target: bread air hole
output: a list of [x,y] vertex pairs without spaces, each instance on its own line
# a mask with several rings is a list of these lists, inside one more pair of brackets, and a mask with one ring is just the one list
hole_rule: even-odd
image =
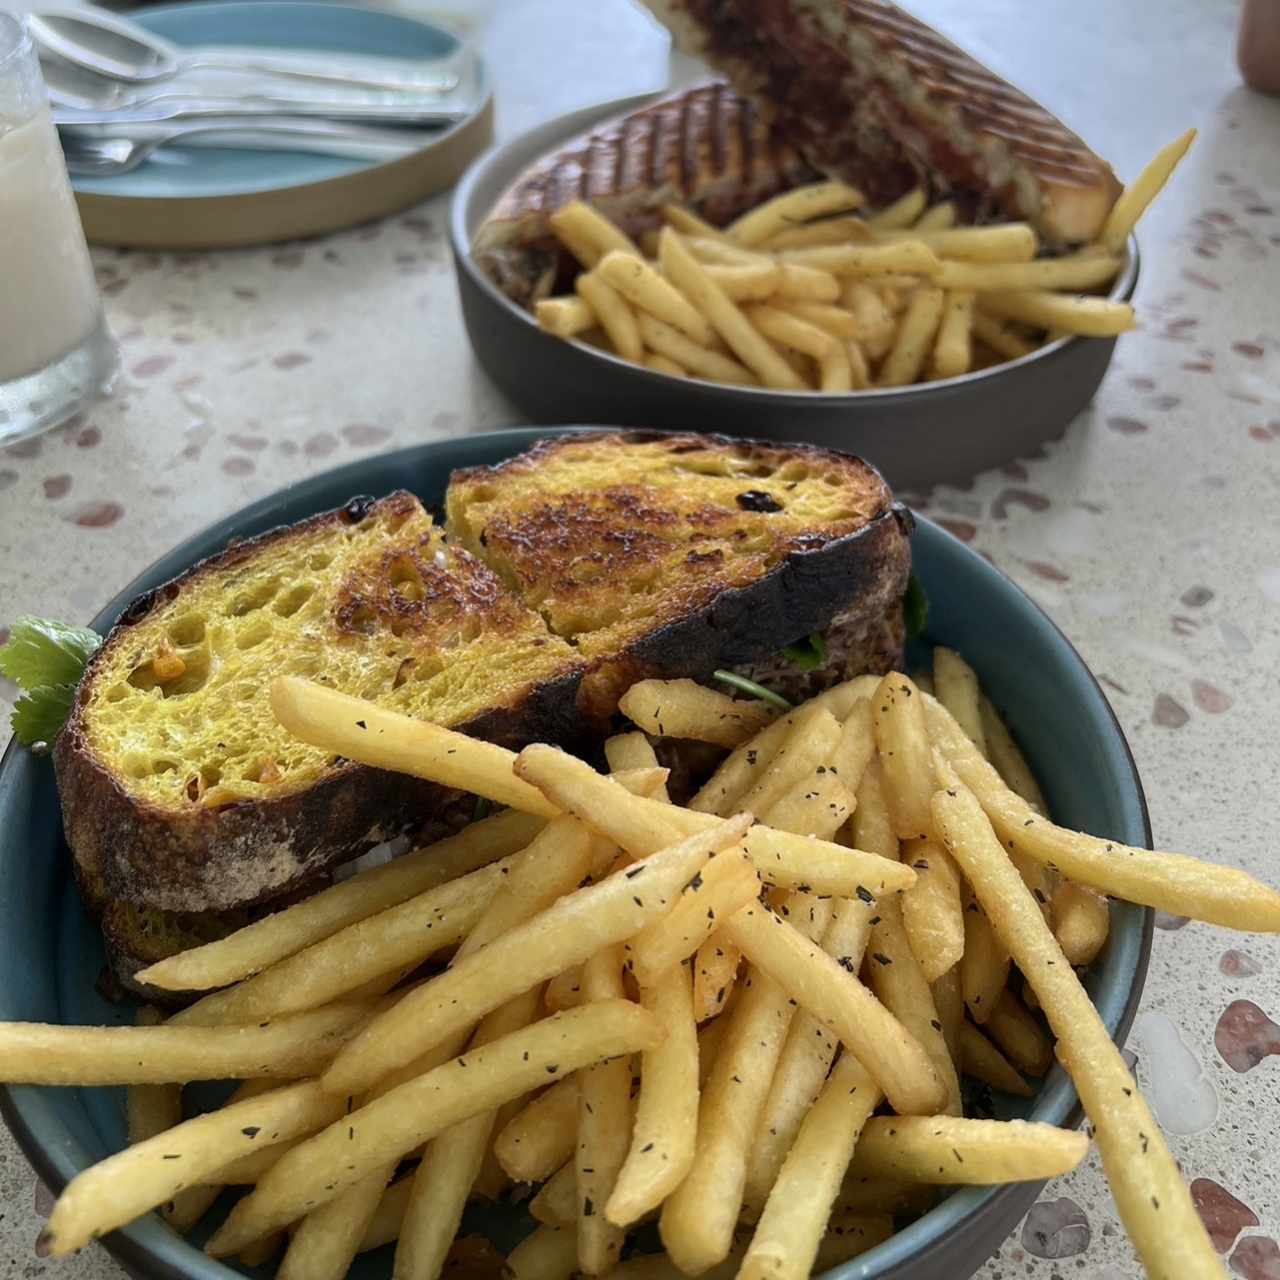
[[169,625],[168,634],[173,646],[180,648],[186,648],[200,644],[205,637],[206,625],[203,616],[192,614],[177,619]]
[[271,578],[263,582],[255,584],[236,596],[226,610],[229,617],[242,617],[263,607],[273,599],[279,589],[280,583],[278,578]]
[[288,618],[297,613],[312,596],[315,590],[315,584],[311,582],[302,582],[289,587],[274,603],[273,610],[280,618]]

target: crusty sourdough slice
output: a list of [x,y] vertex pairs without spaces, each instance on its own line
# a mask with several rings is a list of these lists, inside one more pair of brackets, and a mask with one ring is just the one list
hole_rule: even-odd
[[178,912],[220,911],[264,900],[435,815],[455,794],[408,777],[353,765],[294,739],[275,722],[267,696],[270,679],[281,672],[307,676],[411,714],[516,745],[537,737],[562,740],[574,722],[571,705],[582,661],[482,563],[446,541],[414,496],[402,491],[376,502],[367,499],[231,547],[134,603],[91,660],[54,753],[66,831],[86,897],[99,907],[111,898]]
[[[707,677],[715,668],[757,663],[840,617],[845,624],[863,619],[876,633],[886,618],[896,618],[909,570],[909,520],[877,471],[861,459],[809,446],[767,444],[712,436],[634,432],[561,436],[496,466],[455,472],[447,496],[449,538],[487,560],[504,581],[591,665],[578,696],[580,708],[611,710],[630,683],[647,676]],[[890,628],[897,640],[879,654],[883,664],[900,657],[901,631]]]

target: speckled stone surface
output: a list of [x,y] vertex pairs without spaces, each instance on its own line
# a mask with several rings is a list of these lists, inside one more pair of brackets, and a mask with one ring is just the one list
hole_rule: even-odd
[[[1172,0],[1159,11],[1096,0],[1053,0],[1030,11],[1010,0],[917,0],[914,7],[1059,111],[1127,175],[1190,123],[1202,130],[1196,149],[1142,230],[1141,331],[1125,337],[1101,394],[1060,443],[966,484],[908,497],[1015,578],[1064,629],[1102,680],[1138,757],[1159,844],[1203,853],[1280,881],[1280,802],[1276,796],[1280,680],[1280,104],[1241,89],[1232,60],[1236,6],[1228,0]],[[519,421],[475,366],[463,334],[443,233],[445,199],[379,224],[318,241],[244,252],[180,256],[96,251],[94,256],[125,369],[115,397],[57,432],[0,453],[0,628],[20,611],[83,619],[177,539],[295,479],[381,449]],[[1280,944],[1163,917],[1131,1050],[1219,1250],[1244,1280],[1280,1279],[1280,1203],[1275,1136],[1280,1109]],[[502,137],[574,105],[656,87],[669,75],[664,38],[624,0],[583,7],[564,0],[508,0],[483,38],[495,67]],[[984,1280],[1127,1280],[1140,1274],[1095,1159],[1052,1186],[981,1274]],[[106,1280],[122,1274],[99,1249],[55,1267],[31,1248],[50,1199],[6,1136],[0,1138],[0,1276]],[[694,69],[673,58],[672,75],[688,80]],[[0,683],[0,714],[14,693]]]

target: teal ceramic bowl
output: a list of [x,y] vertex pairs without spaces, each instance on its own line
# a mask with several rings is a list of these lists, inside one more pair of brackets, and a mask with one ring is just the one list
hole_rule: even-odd
[[[1102,692],[1074,648],[1036,606],[987,561],[926,520],[920,520],[913,541],[915,565],[931,603],[927,639],[958,649],[971,661],[996,704],[1003,708],[1045,788],[1055,819],[1073,827],[1149,848],[1150,832],[1140,783],[1123,735]],[[94,988],[104,960],[98,931],[83,911],[73,884],[50,763],[12,745],[0,766],[0,1019],[76,1024],[129,1022],[132,1008],[106,1002]],[[93,620],[104,632],[134,596],[165,581],[227,543],[341,504],[355,494],[381,494],[403,486],[438,506],[453,468],[496,463],[555,430],[521,429],[428,444],[351,464],[264,499],[181,545],[146,571]],[[837,1280],[958,1280],[971,1274],[999,1245],[1039,1193],[1036,1184],[961,1189],[891,1240],[827,1274]],[[80,1170],[124,1146],[123,1090],[21,1087],[0,1090],[0,1111],[43,1180],[56,1193]],[[1136,1010],[1150,950],[1151,912],[1115,903],[1110,941],[1089,974],[1089,989],[1109,1030],[1122,1041]],[[151,1214],[102,1242],[135,1275],[176,1280],[230,1280],[236,1269],[210,1259]],[[1031,1101],[995,1098],[997,1112],[1063,1125],[1079,1123],[1078,1099],[1067,1077],[1056,1067]],[[508,1246],[523,1227],[515,1209],[490,1210],[473,1224]],[[357,1280],[382,1280],[390,1275],[389,1248],[359,1257],[352,1273]]]

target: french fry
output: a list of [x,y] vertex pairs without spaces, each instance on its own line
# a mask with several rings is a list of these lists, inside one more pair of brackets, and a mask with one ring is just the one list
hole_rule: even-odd
[[747,263],[730,265],[708,264],[705,269],[708,275],[730,299],[737,301],[760,301],[770,297],[776,290],[781,275],[777,264],[765,261],[758,264]]
[[505,1273],[513,1280],[570,1280],[577,1268],[577,1249],[576,1234],[572,1229],[544,1226],[540,1227],[518,1244],[505,1260]]
[[833,338],[832,345],[827,354],[819,359],[819,390],[829,395],[854,390],[854,380],[849,351],[850,343],[846,340]]
[[271,682],[271,707],[282,726],[301,740],[365,764],[409,774],[484,796],[497,803],[545,818],[557,816],[557,812],[538,791],[512,776],[514,753],[490,743],[401,714],[298,677],[278,676]]
[[934,789],[932,759],[921,696],[909,678],[898,673],[890,673],[882,679],[872,699],[872,710],[879,760],[883,771],[889,810],[895,833],[901,839],[926,838],[931,832],[930,798]]
[[774,297],[779,300],[819,303],[833,303],[840,297],[841,289],[837,277],[829,271],[794,262],[784,261],[779,263],[779,275]]
[[760,778],[746,792],[739,803],[745,810],[765,816],[773,806],[798,783],[812,778],[818,768],[824,768],[841,739],[840,721],[823,704],[812,702],[800,708],[795,714],[785,739],[781,742]]
[[876,753],[871,698],[859,699],[843,719],[840,737],[830,757],[830,768],[844,785],[856,793],[864,773]]
[[1280,932],[1280,894],[1241,870],[1207,863],[1181,854],[1154,852],[1066,830],[1044,819],[1004,784],[996,770],[979,755],[940,703],[925,702],[931,737],[962,781],[982,803],[1010,854],[1024,853],[1041,863],[1052,863],[1067,877],[1111,896],[1228,927],[1263,932]]
[[942,1024],[944,1039],[953,1062],[959,1070],[962,1061],[961,1044],[961,1027],[964,1021],[965,1013],[959,966],[953,966],[930,985],[939,1020]]
[[707,273],[671,228],[664,228],[661,242],[661,263],[668,279],[683,292],[700,314],[704,315],[738,358],[760,378],[764,385],[782,389],[803,389],[803,384],[781,357],[755,329],[744,314]]
[[199,1079],[297,1078],[318,1072],[372,1010],[368,1001],[339,1003],[250,1026],[207,1027],[169,1026],[137,1027],[69,1027],[30,1023],[0,1023],[0,1078],[6,1082],[80,1086],[181,1083]]
[[403,1177],[392,1183],[386,1188],[359,1244],[358,1252],[367,1252],[398,1240],[399,1229],[411,1191],[413,1179],[411,1175]]
[[948,228],[954,225],[956,221],[956,212],[954,203],[950,201],[943,201],[928,208],[913,224],[916,230],[939,230]]
[[944,260],[934,282],[943,289],[963,289],[981,292],[1032,289],[1088,289],[1102,286],[1110,282],[1118,273],[1122,264],[1120,258],[1092,256],[1078,253],[1064,257],[1012,263],[985,263]]
[[574,965],[558,974],[547,983],[545,994],[545,1004],[548,1012],[557,1012],[580,1005],[584,1000],[581,985],[582,965]]
[[859,330],[856,318],[851,311],[843,307],[825,303],[791,302],[784,302],[779,304],[785,311],[830,334],[835,337],[853,338],[858,336]]
[[1009,324],[984,312],[979,308],[973,315],[972,324],[974,335],[1000,356],[1010,359],[1017,359],[1036,350],[1036,345],[1018,332]]
[[691,976],[686,966],[671,964],[650,983],[641,983],[641,1004],[657,1018],[667,1032],[661,1044],[643,1055],[634,1127],[629,1150],[604,1211],[609,1221],[620,1227],[629,1226],[657,1207],[680,1185],[693,1162],[697,1130],[699,1099],[699,1045],[693,1014]]
[[651,353],[644,357],[643,362],[646,367],[653,371],[676,377],[687,377],[691,376],[688,370],[670,357],[656,353]]
[[1068,881],[1057,887],[1052,899],[1051,920],[1055,937],[1071,964],[1081,966],[1091,964],[1106,943],[1109,932],[1109,908],[1106,898],[1085,886]]
[[499,1132],[494,1143],[495,1152],[502,1167],[514,1182],[541,1182],[572,1158],[576,1137],[578,1102],[578,1081],[572,1076],[556,1083],[525,1105]]
[[744,308],[744,313],[759,332],[772,341],[818,359],[827,355],[836,344],[834,337],[823,329],[811,324],[788,311],[764,304],[756,304]]
[[575,290],[588,305],[609,339],[618,355],[633,362],[639,362],[643,356],[643,348],[635,316],[619,292],[595,272],[587,272],[579,275],[575,283]]
[[972,365],[972,324],[975,295],[966,291],[952,291],[945,294],[942,318],[938,330],[928,368],[929,378],[934,379],[954,377],[969,372]]
[[1017,1096],[1031,1096],[1033,1091],[1016,1069],[993,1043],[975,1026],[966,1020],[961,1023],[959,1038],[961,1071],[966,1074],[1001,1091]]
[[675,328],[642,311],[636,317],[643,342],[649,349],[674,361],[694,375],[713,381],[729,383],[735,385],[754,385],[758,379],[748,368],[730,357],[698,344]]
[[566,339],[574,337],[594,327],[597,323],[597,314],[585,297],[552,297],[538,300],[535,304],[535,316],[540,328],[557,337]]
[[691,211],[681,206],[673,204],[665,204],[662,209],[663,218],[667,223],[683,233],[700,239],[724,242],[732,247],[736,247],[726,231],[717,228],[699,217]]
[[938,1192],[928,1184],[902,1179],[871,1178],[863,1175],[848,1174],[842,1186],[835,1218],[851,1215],[882,1214],[897,1214],[914,1218],[925,1212],[936,1203]]
[[574,1229],[575,1239],[578,1210],[577,1173],[575,1162],[571,1160],[555,1172],[529,1201],[529,1212],[534,1219],[545,1226]]
[[368,870],[219,940],[184,952],[139,971],[138,980],[170,990],[196,990],[221,987],[251,975],[355,923],[524,849],[544,825],[544,821],[511,809],[474,823],[455,835]]
[[[643,259],[626,253],[611,252],[602,259],[597,269],[599,275],[636,307],[677,329],[695,342],[705,346],[711,342],[713,331],[707,320],[671,280],[661,275]],[[667,237],[675,234],[668,231]]]
[[[634,731],[614,735],[606,740],[604,746],[606,759],[612,772],[642,768],[646,769],[658,767],[658,757],[644,732]],[[656,799],[667,801],[666,783],[652,793]]]
[[782,263],[813,268],[837,275],[870,278],[899,273],[929,277],[940,276],[945,269],[959,264],[943,264],[930,248],[918,239],[898,242],[840,245],[784,250],[779,256]]
[[1160,192],[1196,137],[1196,129],[1190,129],[1159,152],[1134,181],[1122,193],[1113,206],[1099,236],[1100,243],[1112,253],[1120,253],[1137,222],[1155,197]]
[[452,1125],[578,1069],[619,1054],[629,1054],[655,1045],[662,1036],[661,1027],[649,1013],[628,1002],[608,999],[553,1016],[473,1050],[395,1088],[346,1116],[287,1154],[234,1210],[207,1248],[217,1257],[236,1252],[244,1243],[294,1219],[303,1209],[327,1203],[379,1165],[413,1150]]
[[981,295],[980,304],[985,312],[1039,329],[1054,330],[1054,337],[1069,333],[1101,337],[1118,335],[1135,327],[1135,311],[1130,303],[1087,295],[1070,296],[1046,290],[1025,290],[1006,292],[988,292]]
[[786,249],[853,243],[864,243],[873,240],[873,232],[866,222],[859,216],[832,217],[802,226],[792,227],[775,233],[759,246],[774,253]]
[[737,699],[689,680],[641,680],[632,685],[619,701],[619,710],[641,728],[655,735],[706,741],[728,748],[737,747],[776,719],[778,711],[757,699]]
[[590,205],[580,200],[574,200],[555,210],[548,219],[554,233],[563,239],[567,233],[591,245],[601,257],[611,252],[621,252],[641,256],[637,245],[615,225]]
[[852,1169],[857,1176],[909,1179],[936,1184],[992,1185],[1024,1181],[1041,1181],[1073,1170],[1087,1154],[1089,1139],[1082,1133],[1036,1122],[984,1120],[945,1116],[924,1117],[879,1117],[868,1120],[853,1156]]
[[[133,1085],[126,1091],[126,1130],[128,1143],[136,1144],[182,1122],[182,1100],[180,1087],[161,1085]],[[148,1027],[161,1025],[163,1018],[159,1010],[151,1006],[141,1006],[135,1014],[135,1026]]]
[[722,930],[716,930],[699,948],[694,959],[694,1020],[700,1023],[722,1014],[733,991],[742,956],[738,947],[729,940]]
[[889,387],[909,385],[918,379],[934,343],[942,319],[945,295],[942,290],[935,288],[921,288],[912,295],[902,319],[893,345],[885,357],[877,378],[877,385]]
[[1038,247],[1037,237],[1031,226],[1025,223],[1009,223],[994,226],[939,229],[922,229],[918,224],[910,229],[873,230],[874,237],[881,243],[896,243],[914,241],[924,244],[940,257],[956,261],[979,263],[999,263],[1028,262],[1035,258]]
[[853,1056],[843,1054],[801,1128],[769,1196],[738,1274],[744,1280],[805,1280],[811,1274],[828,1221],[859,1134],[881,1098],[881,1090]]
[[601,249],[590,239],[582,234],[578,228],[563,225],[556,237],[571,256],[575,259],[582,269],[591,270],[597,266],[603,254]]
[[869,359],[876,361],[884,357],[892,345],[897,326],[894,317],[874,288],[865,281],[854,278],[848,281],[845,287],[843,302],[854,314],[858,328],[858,341]]
[[[239,1256],[240,1262],[247,1267],[258,1267],[269,1263],[280,1250],[286,1239],[286,1233],[282,1231],[267,1236],[242,1250]],[[276,1275],[283,1277],[286,1275],[285,1265],[287,1258],[282,1261]]]
[[1016,1066],[1027,1075],[1042,1077],[1053,1063],[1053,1048],[1037,1021],[1012,991],[1006,988],[990,1012],[984,1026],[994,1041]]
[[942,646],[935,646],[933,653],[933,667],[937,698],[950,713],[984,757],[988,754],[985,732],[980,711],[980,689],[978,679],[972,668],[957,652]]
[[966,888],[964,919],[964,950],[959,965],[964,1002],[973,1020],[980,1025],[985,1025],[992,1015],[1007,984],[1010,962],[1008,954],[997,938],[980,904]]
[[837,1032],[842,1042],[855,1054],[880,1085],[894,1109],[902,1114],[933,1114],[945,1103],[946,1092],[923,1048],[864,986],[828,954],[764,905],[742,908],[724,927],[749,960],[783,987],[795,1001]]
[[795,225],[828,215],[858,208],[865,202],[860,192],[838,181],[826,181],[808,185],[780,194],[742,215],[727,228],[728,235],[738,243],[749,247],[761,244],[772,236]]
[[[325,1094],[315,1081],[304,1081],[204,1114],[105,1159],[76,1175],[59,1196],[40,1239],[54,1257],[66,1256],[96,1238],[167,1202],[177,1191],[201,1181],[258,1144],[283,1141],[327,1123],[341,1114],[346,1100]],[[248,1243],[266,1232],[254,1232],[241,1243]]]
[[883,230],[911,226],[923,213],[927,203],[924,191],[917,186],[889,205],[867,216],[866,220],[870,226]]
[[278,1280],[343,1280],[373,1219],[386,1188],[392,1170],[383,1165],[351,1186],[320,1212],[307,1214],[290,1237],[285,1254],[277,1271]]
[[767,815],[773,829],[802,836],[828,840],[840,829],[855,806],[854,796],[835,774],[828,769],[799,782],[773,805]]
[[756,267],[777,266],[776,262],[768,253],[745,248],[726,238],[713,239],[691,232],[686,237],[687,247],[697,260],[709,266],[728,266],[732,267],[747,266]]
[[449,970],[419,987],[371,1022],[339,1055],[324,1074],[324,1085],[330,1091],[346,1094],[367,1088],[396,1066],[419,1055],[523,991],[639,931],[649,920],[660,916],[715,849],[740,837],[745,820],[720,822],[714,829],[694,835],[598,883],[570,893],[536,916],[498,936],[483,949],[455,961]]
[[933,983],[960,962],[964,952],[965,932],[959,873],[946,850],[932,840],[912,840],[903,845],[902,858],[917,874],[917,882],[902,895],[901,908],[904,926],[914,955],[923,970],[926,981]]
[[1039,909],[1008,860],[977,799],[967,788],[956,786],[935,796],[935,817],[944,840],[985,904],[1004,942],[1033,987],[1058,1041],[1059,1056],[1072,1078],[1087,1113],[1120,1215],[1149,1274],[1156,1277],[1222,1277],[1223,1269],[1172,1156],[1115,1043],[1051,933]]

